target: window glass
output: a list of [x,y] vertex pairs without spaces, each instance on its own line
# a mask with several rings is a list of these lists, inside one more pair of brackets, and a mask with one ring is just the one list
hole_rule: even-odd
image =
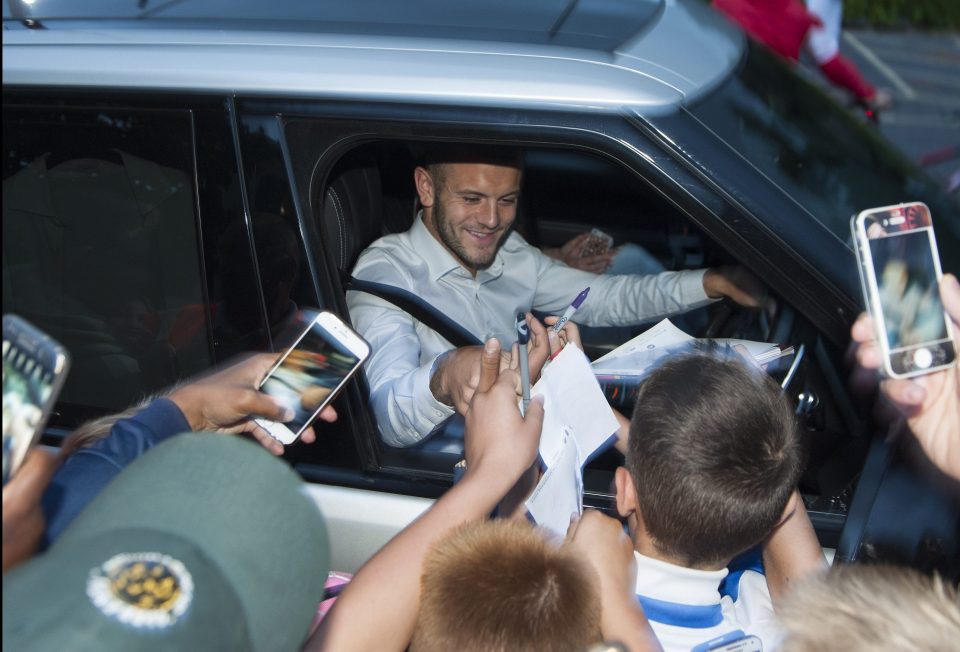
[[62,404],[89,411],[121,410],[145,395],[211,365],[210,339],[198,244],[191,121],[188,112],[4,108],[3,237],[3,313],[17,313],[48,332],[70,351],[74,363],[61,396]]
[[[787,69],[770,53],[752,44],[738,72],[719,90],[690,108],[691,113],[740,155],[808,210],[840,240],[849,243],[851,216],[865,209],[908,201],[924,201],[932,210],[945,266],[953,270],[948,260],[960,250],[960,212],[931,179],[897,152],[873,126],[857,122],[848,110],[827,99],[821,90]],[[673,130],[671,120],[656,121],[705,165],[723,175],[724,162],[703,155],[703,145]]]

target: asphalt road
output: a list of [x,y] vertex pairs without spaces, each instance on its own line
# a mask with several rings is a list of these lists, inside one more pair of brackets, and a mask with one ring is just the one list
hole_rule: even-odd
[[[879,32],[863,30],[846,30],[842,36],[841,51],[856,64],[867,79],[876,86],[888,88],[894,94],[894,106],[879,115],[880,130],[911,159],[920,163],[936,178],[946,184],[951,175],[960,173],[960,34],[928,34],[917,32]],[[938,158],[946,159],[939,162],[930,162]]]

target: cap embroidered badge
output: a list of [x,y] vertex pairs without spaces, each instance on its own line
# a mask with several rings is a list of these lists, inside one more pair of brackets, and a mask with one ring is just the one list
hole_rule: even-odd
[[96,607],[105,615],[115,618],[125,624],[140,628],[157,629],[167,627],[175,623],[189,608],[193,595],[193,579],[183,563],[167,555],[147,552],[143,553],[124,553],[115,555],[100,566],[91,570],[87,583],[86,594]]

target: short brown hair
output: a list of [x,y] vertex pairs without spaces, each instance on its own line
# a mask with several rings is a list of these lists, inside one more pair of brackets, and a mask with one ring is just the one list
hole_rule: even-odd
[[786,635],[782,648],[783,652],[810,652],[830,649],[859,652],[936,652],[956,650],[960,637],[960,600],[956,589],[937,576],[929,577],[909,568],[881,565],[856,564],[836,566],[829,573],[805,580],[794,588],[778,611]]
[[626,464],[634,484],[644,526],[658,550],[690,568],[724,564],[768,535],[779,521],[801,472],[801,454],[793,415],[777,384],[762,370],[748,368],[740,359],[690,353],[667,361],[651,375],[640,389],[631,423]]
[[582,649],[600,640],[600,597],[595,574],[585,561],[563,548],[556,547],[537,529],[523,521],[500,520],[478,522],[461,526],[438,543],[425,559],[421,585],[422,590],[419,613],[410,648],[412,652],[453,651],[565,651]]

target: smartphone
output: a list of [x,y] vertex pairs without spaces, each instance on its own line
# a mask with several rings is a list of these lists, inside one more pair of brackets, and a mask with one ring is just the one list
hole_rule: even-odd
[[3,315],[3,360],[3,422],[3,450],[2,473],[4,486],[16,472],[41,433],[62,386],[69,367],[69,355],[63,347],[46,334],[25,320],[15,315]]
[[613,244],[613,237],[596,228],[592,228],[581,250],[580,257],[585,257],[597,255],[605,253],[610,250]]
[[920,202],[864,210],[852,219],[853,235],[859,260],[860,277],[866,305],[873,319],[882,353],[885,374],[894,378],[905,378],[924,374],[952,366],[956,361],[956,346],[951,321],[945,312],[939,294],[939,284],[942,274],[929,208]]
[[337,395],[347,382],[360,368],[371,352],[368,343],[332,312],[323,311],[316,315],[291,347],[283,354],[261,382],[259,389],[272,397],[281,405],[295,411],[294,419],[286,424],[257,418],[257,423],[276,439],[287,446],[300,437],[313,420]]

